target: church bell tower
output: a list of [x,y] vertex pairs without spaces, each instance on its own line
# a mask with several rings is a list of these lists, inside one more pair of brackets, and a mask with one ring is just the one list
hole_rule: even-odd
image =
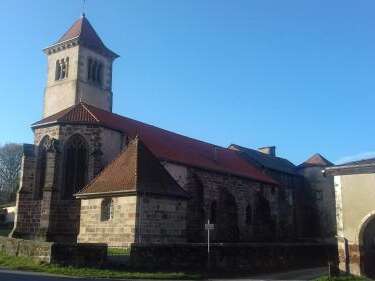
[[106,47],[86,17],[83,14],[60,39],[54,44],[44,50],[48,60],[48,71],[47,80],[44,97],[44,110],[43,117],[47,117],[78,103],[83,102],[108,111],[112,111],[112,68],[114,60],[119,56]]

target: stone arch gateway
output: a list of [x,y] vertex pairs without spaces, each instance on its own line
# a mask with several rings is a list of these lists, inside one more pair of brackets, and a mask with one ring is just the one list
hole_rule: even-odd
[[374,266],[375,256],[375,212],[368,217],[362,225],[359,234],[359,238],[361,257],[361,270],[363,274],[374,279],[375,275],[375,270]]

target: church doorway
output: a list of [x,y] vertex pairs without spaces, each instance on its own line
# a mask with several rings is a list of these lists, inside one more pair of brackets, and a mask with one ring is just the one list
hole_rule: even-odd
[[374,214],[364,225],[362,231],[362,246],[361,261],[363,273],[367,276],[371,278],[375,278],[375,269],[374,265],[375,257],[375,216]]

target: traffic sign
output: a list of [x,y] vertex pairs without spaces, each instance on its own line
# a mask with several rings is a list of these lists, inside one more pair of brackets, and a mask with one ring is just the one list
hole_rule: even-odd
[[215,229],[215,225],[213,224],[208,223],[206,224],[205,225],[205,230],[214,230]]

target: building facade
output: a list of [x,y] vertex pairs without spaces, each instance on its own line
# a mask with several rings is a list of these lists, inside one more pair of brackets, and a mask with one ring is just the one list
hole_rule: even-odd
[[303,196],[300,196],[301,201],[303,201],[303,207],[305,211],[302,218],[309,223],[304,225],[304,231],[305,235],[329,242],[334,242],[336,233],[336,209],[335,198],[334,181],[332,176],[323,173],[323,170],[328,167],[332,166],[334,164],[319,154],[315,154],[297,167],[297,172],[303,177],[304,187]]
[[288,241],[297,239],[303,226],[303,209],[299,204],[304,184],[294,165],[285,159],[280,158],[264,149],[255,155],[248,149],[233,145],[228,148],[220,147],[168,131],[122,116],[112,113],[112,67],[117,55],[106,47],[84,15],[52,46],[44,50],[48,60],[48,73],[44,101],[43,119],[33,124],[34,144],[25,144],[22,165],[21,183],[17,198],[17,215],[12,236],[17,237],[50,241],[78,242],[104,242],[112,246],[123,246],[135,243],[160,243],[205,242],[204,224],[209,220],[216,225],[212,234],[213,241],[220,242]]
[[336,199],[337,227],[337,237],[339,257],[339,267],[341,271],[357,275],[365,275],[374,279],[375,275],[374,263],[375,259],[375,159],[369,159],[326,168],[325,173],[331,176],[334,176]]

